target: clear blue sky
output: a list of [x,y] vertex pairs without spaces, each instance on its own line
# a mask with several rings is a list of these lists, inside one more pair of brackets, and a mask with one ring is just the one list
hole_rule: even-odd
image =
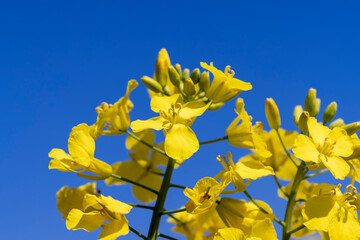
[[[264,108],[265,98],[272,96],[279,106],[284,128],[295,129],[292,119],[292,112],[295,105],[302,104],[309,87],[316,88],[323,104],[322,111],[330,101],[338,101],[338,117],[344,118],[347,123],[360,120],[359,90],[360,58],[359,4],[354,1],[343,3],[336,1],[304,1],[300,2],[278,1],[199,1],[115,1],[3,1],[0,6],[0,99],[2,111],[0,123],[3,128],[0,138],[0,164],[2,184],[0,239],[95,239],[100,232],[68,231],[56,208],[55,194],[63,185],[76,186],[88,182],[70,173],[48,170],[48,152],[55,147],[66,149],[68,135],[72,127],[83,122],[91,124],[97,119],[94,108],[104,101],[114,102],[124,94],[127,80],[153,74],[155,59],[159,50],[164,47],[168,50],[172,61],[190,69],[199,68],[199,61],[212,62],[220,68],[231,65],[239,79],[252,83],[254,89],[240,95],[245,99],[246,111],[257,121],[263,121],[267,130]],[[221,168],[214,158],[219,154],[232,150],[235,159],[249,152],[233,148],[225,142],[203,147],[174,174],[174,182],[192,187],[198,179],[207,176],[214,176]],[[235,117],[233,100],[219,111],[197,119],[193,127],[200,141],[207,140],[223,136],[226,127]],[[124,136],[118,137],[102,137],[97,142],[96,157],[110,163],[128,159],[124,146]],[[267,200],[282,220],[285,201],[276,199],[276,188],[271,178],[265,178],[251,185],[249,191],[257,198]],[[149,101],[145,88],[141,85],[133,92],[132,97],[135,107],[131,114],[132,119],[145,119],[154,115],[149,109]],[[137,210],[128,215],[130,225],[144,233],[150,214],[145,210]],[[106,188],[103,183],[98,185],[105,194],[124,201],[137,202],[126,196],[130,194],[129,186]],[[181,191],[174,189],[170,193],[166,207],[171,209],[184,205],[186,200]],[[163,220],[161,230],[169,235],[169,227]],[[133,234],[121,239],[136,239]],[[329,181],[336,183],[329,175]]]

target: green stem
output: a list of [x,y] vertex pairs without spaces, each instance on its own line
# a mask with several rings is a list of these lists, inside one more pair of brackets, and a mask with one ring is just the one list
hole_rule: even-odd
[[291,229],[293,211],[295,203],[296,203],[296,197],[299,186],[304,177],[305,171],[305,162],[302,161],[298,169],[294,180],[292,186],[289,196],[285,214],[284,223],[285,221],[285,226],[283,226],[283,230],[282,239],[285,240],[289,240],[291,236],[291,232],[287,232]]
[[153,210],[153,213],[149,229],[148,236],[148,240],[154,240],[157,238],[158,234],[158,230],[163,209],[170,184],[172,173],[174,169],[175,164],[175,160],[171,158],[169,158],[168,163],[163,180],[161,186],[159,194]]
[[158,152],[163,155],[167,156],[165,152],[165,151],[162,150],[144,141],[132,133],[127,130],[124,132],[127,133],[127,134],[135,139],[140,142],[147,146],[153,150]]
[[273,177],[279,189],[284,195],[285,196],[288,198],[289,197],[288,193],[286,193],[284,189],[280,183],[276,175],[273,175]]
[[[245,189],[244,193],[251,202],[263,212],[266,214],[271,214],[268,212],[257,203]],[[279,224],[284,227],[284,223],[275,217],[274,216],[274,221],[278,223]]]
[[305,226],[306,225],[302,225],[288,232],[289,236],[290,235],[304,228]]
[[180,185],[174,184],[170,184],[170,188],[171,187],[182,189],[186,189],[186,187]]
[[155,208],[152,206],[148,206],[144,205],[134,204],[128,203],[129,206],[130,204],[130,206],[138,208],[151,209],[151,210]]
[[310,175],[304,177],[304,179],[308,179],[324,173],[330,171],[328,169],[324,169],[322,170],[312,174],[308,174]]
[[180,209],[168,211],[164,211],[160,213],[163,215],[165,215],[166,213],[166,215],[180,212],[186,211],[186,208],[182,208]]
[[160,233],[158,236],[166,239],[174,240],[178,240],[178,239],[171,237],[167,235],[163,234]]
[[141,237],[141,238],[146,240],[147,238],[147,237],[139,232],[133,228],[129,226],[129,230],[136,234],[137,236]]
[[212,140],[201,142],[198,144],[203,145],[208,144],[221,141],[229,139],[228,138],[228,136],[224,136],[224,137]]
[[278,129],[276,129],[276,132],[283,148],[289,158],[297,168],[298,166],[298,164],[297,164],[295,159],[293,157],[289,152],[285,146],[285,145],[282,139]]
[[129,179],[113,174],[111,176],[114,178],[127,182],[140,187],[154,193],[158,195],[159,193],[159,192],[155,190],[143,185]]

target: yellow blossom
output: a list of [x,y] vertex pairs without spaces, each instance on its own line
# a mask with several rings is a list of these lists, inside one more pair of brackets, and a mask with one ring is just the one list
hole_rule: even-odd
[[190,199],[185,206],[188,213],[197,214],[203,213],[209,210],[213,205],[216,201],[223,188],[215,179],[209,177],[205,177],[198,181],[193,189],[186,188],[184,191],[185,195],[190,198]]
[[182,161],[191,157],[199,148],[199,143],[195,134],[190,127],[196,118],[204,113],[208,107],[210,103],[206,104],[203,102],[189,102],[183,105],[183,98],[179,93],[171,96],[154,96],[151,100],[151,109],[155,112],[159,113],[160,117],[156,117],[146,120],[137,120],[131,123],[131,127],[134,132],[138,132],[150,128],[157,130],[163,129],[166,136],[164,146],[165,151],[168,156],[181,162]]
[[244,82],[238,79],[234,78],[235,72],[229,68],[231,67],[227,65],[224,72],[223,72],[214,67],[212,61],[209,65],[201,61],[200,66],[210,71],[214,76],[214,78],[209,88],[206,92],[206,96],[214,103],[225,102],[229,101],[238,95],[242,91],[252,90],[252,86],[250,83]]
[[243,148],[247,148],[253,150],[261,156],[267,158],[271,156],[271,153],[267,149],[266,145],[259,135],[258,132],[262,130],[263,126],[262,123],[258,122],[252,127],[252,118],[247,113],[244,108],[245,105],[243,99],[237,98],[236,105],[237,109],[235,111],[238,115],[232,123],[228,127],[226,130],[226,134],[228,137],[229,144],[238,147]]
[[[93,180],[100,180],[105,179],[112,174],[112,170],[111,166],[104,162],[98,159],[94,158],[95,146],[95,142],[93,138],[90,134],[90,129],[87,124],[83,123],[73,128],[70,134],[68,141],[68,148],[70,155],[66,153],[61,149],[54,148],[50,152],[48,157],[53,158],[49,164],[49,169],[57,169],[61,171],[68,172],[77,172],[78,176],[86,178]],[[82,172],[88,171],[99,176],[84,174]]]
[[317,196],[311,198],[306,201],[304,209],[301,211],[304,218],[304,225],[311,230],[317,230],[327,232],[329,235],[330,239],[343,240],[356,240],[360,238],[360,225],[357,213],[357,207],[351,203],[355,201],[356,190],[353,186],[349,185],[343,195],[340,189],[341,185],[335,186],[322,183],[316,188]]
[[353,152],[353,145],[351,140],[344,129],[337,127],[330,129],[317,122],[316,119],[311,117],[307,123],[310,137],[301,134],[297,136],[293,149],[294,155],[297,157],[310,164],[315,164],[320,165],[322,164],[327,167],[336,179],[344,179],[350,170],[350,165],[341,157],[349,157]]
[[96,184],[94,181],[93,183],[89,183],[78,187],[79,188],[73,188],[69,189],[68,185],[63,187],[57,192],[56,196],[57,198],[57,207],[59,211],[63,214],[62,219],[66,219],[69,212],[74,208],[81,209],[84,197],[87,194],[95,194],[96,188]]
[[[92,194],[86,194],[84,197],[82,210],[78,209],[72,209],[68,215],[66,223],[67,229],[72,230],[83,229],[87,231],[93,231],[99,228],[99,227],[103,227],[98,240],[114,240],[118,237],[122,235],[126,235],[129,231],[128,222],[124,215],[125,214],[129,213],[132,207],[129,205],[116,200],[109,196],[107,197],[101,195],[97,196]],[[108,220],[109,221],[104,224],[103,222]]]

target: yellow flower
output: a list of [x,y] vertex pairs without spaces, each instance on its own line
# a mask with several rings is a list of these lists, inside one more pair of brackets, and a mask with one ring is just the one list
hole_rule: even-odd
[[[156,151],[153,151],[149,159],[150,148],[144,145],[130,136],[127,137],[126,144],[127,148],[134,152],[128,154],[132,157],[130,161],[120,162],[113,164],[113,173],[141,184],[155,190],[159,191],[161,186],[162,180],[160,176],[154,173],[160,173],[161,169],[157,168],[158,163],[159,164],[165,165],[167,160],[165,156],[156,154]],[[156,194],[135,185],[132,185],[132,190],[135,197],[142,202],[147,203],[153,201],[157,198]],[[152,145],[156,145],[154,141],[155,136],[153,131],[149,129],[135,134],[136,136]],[[106,184],[124,184],[126,182],[113,178],[106,178]]]
[[[251,181],[263,176],[274,175],[274,173],[271,167],[267,167],[263,165],[259,162],[245,163],[239,161],[238,163],[234,164],[231,153],[227,152],[227,158],[224,154],[222,159],[220,155],[217,158],[218,162],[220,162],[225,169],[218,173],[215,179],[222,178],[220,183],[224,185],[224,188],[230,183],[232,182],[235,188],[240,192],[244,191]],[[245,185],[244,179],[250,179]]]
[[[125,214],[129,213],[132,207],[129,205],[116,200],[109,196],[107,197],[101,195],[97,196],[92,194],[86,194],[83,201],[83,209],[72,209],[68,215],[66,223],[67,229],[72,230],[83,229],[87,231],[93,231],[97,229],[102,226],[103,228],[98,239],[103,240],[113,240],[122,235],[126,235],[129,231],[128,222],[124,215]],[[109,221],[104,224],[103,222],[108,220]]]
[[223,189],[222,185],[218,183],[215,179],[209,177],[205,177],[198,181],[193,189],[186,188],[184,191],[185,195],[191,199],[185,204],[185,206],[188,213],[197,214],[203,213],[209,210],[213,205],[216,201],[219,195]]
[[355,240],[360,238],[360,225],[357,213],[357,207],[351,203],[356,199],[356,191],[354,187],[350,185],[346,188],[345,194],[341,194],[340,187],[342,185],[335,186],[323,183],[316,188],[317,196],[311,198],[306,201],[304,209],[301,211],[304,219],[304,224],[308,229],[328,232],[330,239],[343,240]]
[[66,186],[62,187],[56,194],[57,198],[57,207],[59,211],[63,214],[62,219],[66,219],[69,212],[74,208],[81,209],[84,197],[87,194],[95,194],[96,188],[96,184],[94,181],[93,183],[89,183],[85,185],[80,186],[76,189],[75,187],[70,189]]
[[267,150],[267,146],[261,138],[258,132],[262,130],[263,126],[262,123],[258,122],[253,126],[251,121],[252,119],[247,113],[244,108],[245,105],[243,99],[237,98],[236,105],[237,109],[235,111],[238,115],[232,123],[228,127],[226,130],[226,134],[228,137],[229,144],[238,147],[243,148],[247,148],[253,150],[261,156],[267,158],[271,156],[271,153]]
[[[93,180],[100,180],[105,179],[112,174],[112,170],[111,166],[104,162],[98,159],[94,158],[95,146],[95,142],[93,138],[90,134],[90,129],[87,124],[83,123],[73,128],[70,134],[68,141],[68,148],[70,155],[66,153],[61,149],[57,149],[55,148],[50,151],[49,157],[54,159],[52,159],[49,164],[49,169],[57,169],[64,172],[77,172],[78,176],[86,178]],[[100,176],[98,176],[83,174],[86,170]]]
[[164,129],[165,139],[164,147],[167,155],[172,158],[181,161],[189,158],[199,149],[199,143],[195,134],[190,127],[195,119],[206,111],[210,103],[206,104],[203,102],[189,102],[183,105],[183,98],[179,93],[171,96],[154,96],[151,100],[151,109],[155,112],[159,113],[160,117],[155,117],[144,121],[142,120],[137,120],[131,123],[131,127],[134,132],[139,132],[145,129],[151,128],[157,130]]
[[[97,120],[95,124],[91,126],[91,134],[95,139],[103,134],[110,135],[119,135],[123,133],[127,130],[130,124],[130,119],[129,112],[133,107],[133,105],[129,99],[129,95],[138,85],[137,80],[130,80],[127,86],[127,90],[125,96],[119,99],[114,105],[105,103],[105,102],[96,108],[96,111],[98,114]],[[105,126],[106,130],[103,130]]]
[[341,157],[349,157],[353,152],[353,144],[350,138],[347,134],[345,130],[339,127],[336,127],[331,130],[317,122],[316,119],[311,117],[307,122],[309,133],[311,138],[302,134],[297,136],[293,149],[294,155],[297,157],[310,164],[325,165],[330,171],[336,179],[344,179],[350,170],[350,165]]
[[235,72],[232,70],[230,70],[230,66],[226,66],[225,71],[223,72],[214,67],[212,61],[209,65],[201,61],[200,66],[210,71],[214,76],[214,78],[209,88],[206,92],[206,96],[214,103],[225,102],[229,101],[238,95],[242,91],[246,91],[252,89],[252,85],[250,83],[244,82],[238,79],[234,78]]

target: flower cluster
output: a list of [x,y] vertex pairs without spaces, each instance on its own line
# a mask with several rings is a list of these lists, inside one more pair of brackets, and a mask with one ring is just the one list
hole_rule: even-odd
[[[97,119],[92,125],[82,123],[72,128],[68,141],[68,151],[56,148],[49,151],[49,169],[75,173],[79,177],[113,185],[131,184],[133,197],[147,205],[125,203],[110,196],[104,196],[96,187],[96,182],[72,188],[65,186],[57,192],[57,207],[66,223],[67,229],[92,231],[101,228],[99,239],[112,240],[131,232],[140,238],[153,240],[158,238],[177,239],[159,232],[161,219],[166,214],[170,223],[174,224],[173,231],[191,240],[273,240],[279,238],[273,224],[279,224],[282,230],[282,240],[289,240],[293,237],[303,237],[318,231],[324,239],[339,240],[360,239],[360,224],[357,212],[360,202],[355,185],[360,179],[360,141],[356,133],[360,128],[360,122],[347,124],[341,119],[333,120],[337,110],[336,102],[330,103],[324,111],[321,119],[317,118],[321,105],[315,89],[310,89],[304,101],[304,106],[299,105],[295,107],[293,119],[299,131],[289,131],[281,128],[280,112],[273,98],[265,99],[265,115],[271,130],[265,131],[263,123],[254,120],[245,109],[245,100],[237,97],[241,92],[251,90],[253,85],[233,77],[235,73],[228,65],[223,72],[216,68],[213,63],[200,62],[203,72],[197,68],[192,71],[177,64],[172,65],[167,51],[163,48],[156,59],[154,77],[144,76],[140,80],[148,89],[150,99],[150,109],[157,115],[147,120],[130,120],[130,112],[134,106],[130,99],[130,94],[139,84],[134,80],[129,81],[123,97],[113,104],[103,103],[96,107]],[[218,150],[218,157],[211,159],[195,159],[200,162],[219,161],[217,174],[200,178],[193,188],[172,183],[172,173],[185,164],[191,164],[187,159],[196,157],[195,153],[201,150],[200,146],[226,140],[230,146],[248,150],[248,155],[234,157],[237,153],[231,154],[228,149]],[[215,111],[233,99],[235,103],[235,115],[224,132],[225,136],[199,143],[193,121],[204,121],[207,111]],[[254,181],[260,178],[272,178],[278,189],[278,196],[287,202],[284,217],[277,216],[266,202],[254,199],[248,191]],[[129,159],[111,163],[95,158],[95,142],[102,136],[127,134],[125,144]],[[132,227],[125,216],[134,207],[152,210],[152,216],[149,220],[148,233],[141,233]],[[169,188],[180,188],[189,200],[178,203],[179,209],[168,210],[164,208]],[[343,191],[340,184],[334,186],[324,182],[315,183],[308,180],[327,173],[338,182],[348,178],[350,183]],[[155,136],[161,130],[165,141],[156,143]],[[121,190],[119,197],[129,194],[125,190]]]

